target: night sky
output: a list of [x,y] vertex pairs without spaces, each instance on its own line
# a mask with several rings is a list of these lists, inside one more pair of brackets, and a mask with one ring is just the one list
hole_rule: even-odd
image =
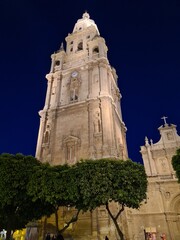
[[0,129],[0,152],[29,154],[34,156],[36,147],[39,125],[39,117],[38,113],[44,106],[47,82],[45,75],[49,73],[51,61],[50,56],[53,52],[58,50],[68,33],[72,33],[76,21],[81,18],[83,13],[87,11],[98,26],[101,36],[105,38],[108,49],[108,58],[111,64],[117,71],[119,86],[122,96],[122,107],[123,119],[127,128],[127,141],[129,156],[133,161],[141,162],[140,148],[144,143],[145,136],[157,143],[160,137],[157,128],[163,124],[162,116],[168,116],[167,122],[177,125],[177,130],[180,135],[180,94],[180,1],[170,0],[140,0],[113,0],[109,1],[103,0],[76,1],[44,0],[0,0],[0,98],[1,106]]

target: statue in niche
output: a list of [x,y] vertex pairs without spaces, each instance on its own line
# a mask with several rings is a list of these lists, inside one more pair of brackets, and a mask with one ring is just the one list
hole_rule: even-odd
[[70,89],[70,101],[77,101],[78,99],[79,92],[79,88],[81,83],[79,79],[75,77],[72,77],[70,81],[69,87]]
[[45,144],[49,143],[50,131],[50,126],[51,125],[47,124],[45,134],[44,132],[44,137],[43,141]]
[[70,101],[77,101],[78,99],[78,89],[74,88],[76,89],[71,89],[70,94]]
[[173,140],[173,136],[172,132],[167,132],[167,139],[169,140]]
[[44,143],[48,143],[49,141],[49,132],[47,130],[44,135]]
[[94,125],[94,133],[98,133],[101,132],[101,124],[100,113],[98,110],[95,114],[93,123]]
[[73,164],[75,160],[75,145],[73,144],[71,144],[67,146],[67,159],[68,163]]
[[51,160],[50,148],[49,148],[48,144],[44,144],[43,147],[42,156],[43,162],[50,162]]
[[160,159],[161,163],[161,164],[163,171],[166,171],[166,164],[165,159]]
[[166,199],[169,199],[171,195],[170,192],[168,192],[168,191],[164,193]]

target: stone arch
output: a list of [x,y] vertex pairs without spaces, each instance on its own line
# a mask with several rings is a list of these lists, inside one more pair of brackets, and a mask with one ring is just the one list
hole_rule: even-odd
[[170,202],[168,212],[169,212],[167,216],[168,222],[170,229],[171,235],[171,239],[175,240],[179,240],[180,238],[180,192],[177,194],[176,194]]
[[77,46],[77,51],[79,51],[83,50],[83,41],[82,40],[80,41],[79,42]]
[[169,210],[172,212],[174,212],[178,214],[179,216],[180,214],[180,192],[177,194],[176,195],[171,201],[169,206]]
[[96,46],[94,47],[92,52],[94,53],[92,54],[98,54],[99,52],[99,48],[100,47]]

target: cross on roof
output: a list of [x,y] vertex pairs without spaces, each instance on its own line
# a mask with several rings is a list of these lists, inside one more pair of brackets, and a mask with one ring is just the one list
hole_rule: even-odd
[[164,124],[167,125],[166,118],[169,118],[164,116],[160,119],[163,119],[164,120]]

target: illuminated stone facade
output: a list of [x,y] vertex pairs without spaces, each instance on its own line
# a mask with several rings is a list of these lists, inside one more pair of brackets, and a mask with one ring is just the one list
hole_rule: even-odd
[[[172,125],[167,124],[165,120],[165,124],[158,129],[160,133],[161,137],[157,143],[153,143],[151,139],[150,142],[146,136],[145,140],[145,145],[141,147],[141,152],[147,176],[148,176],[148,189],[147,200],[144,202],[139,210],[134,210],[130,209],[126,212],[127,214],[127,219],[130,237],[131,239],[145,240],[145,232],[146,230],[147,240],[152,239],[154,240],[163,239],[163,234],[165,235],[167,240],[180,240],[180,185],[177,181],[175,174],[172,167],[171,160],[173,155],[176,154],[176,150],[180,147],[180,136],[178,136],[175,125],[171,124]],[[152,238],[148,237],[148,233]]]
[[[78,20],[74,27],[73,32],[66,37],[66,51],[62,44],[60,48],[56,53],[51,55],[52,61],[50,72],[46,75],[47,81],[47,91],[44,109],[39,112],[41,117],[37,147],[36,156],[41,162],[48,162],[53,165],[64,164],[73,164],[82,159],[96,159],[110,157],[124,159],[128,157],[126,142],[126,128],[122,118],[121,109],[121,94],[117,84],[118,77],[115,70],[110,64],[108,60],[107,53],[108,49],[105,42],[105,39],[101,37],[98,29],[94,21],[90,18],[88,13],[84,13],[81,19]],[[70,235],[75,239],[104,239],[106,234],[115,238],[114,226],[111,222],[104,208],[102,207],[93,212],[80,215],[78,222],[74,224],[66,231],[65,235],[67,239]],[[65,208],[59,210],[60,228],[62,228],[64,223],[72,213]],[[46,220],[48,228],[47,231],[53,231],[53,226],[55,223],[54,215],[51,218]]]
[[[66,37],[66,51],[63,46],[55,53],[51,55],[52,61],[50,72],[46,75],[47,81],[47,91],[44,109],[39,112],[41,117],[37,147],[36,156],[41,162],[48,162],[53,165],[68,163],[73,164],[82,159],[95,159],[109,157],[121,158],[125,160],[128,156],[126,142],[126,128],[122,118],[121,109],[121,94],[117,84],[118,77],[114,68],[110,65],[107,55],[108,50],[104,38],[101,37],[98,29],[94,21],[90,18],[88,13],[84,13],[81,19],[78,20],[74,27],[73,32]],[[171,159],[180,145],[180,138],[177,134],[175,125],[168,125],[164,117],[165,123],[159,129],[161,137],[160,142],[154,143],[145,138],[145,146],[141,146],[141,152],[148,179],[148,195],[147,199],[139,210],[128,209],[123,213],[124,221],[121,225],[126,235],[126,239],[132,240],[134,239],[145,240],[145,230],[148,234],[152,233],[151,240],[160,239],[161,235],[165,234],[168,240],[180,240],[180,186],[177,182],[171,163]],[[107,214],[106,210],[102,207],[90,213],[81,214],[78,222],[71,225],[65,233],[66,239],[82,239],[99,240],[104,239],[106,235],[112,240],[118,239],[115,230],[114,226]],[[55,232],[55,218],[52,214],[51,218],[46,219],[42,219],[42,230],[41,237],[46,231]],[[64,223],[72,216],[73,211],[66,208],[61,208],[59,212],[60,228],[64,227]]]
[[127,159],[126,134],[126,128],[122,118],[120,103],[121,99],[121,95],[117,83],[117,77],[115,69],[110,66],[107,56],[107,47],[104,39],[100,35],[97,27],[93,20],[90,19],[88,13],[84,13],[82,19],[78,20],[74,27],[73,32],[66,37],[66,52],[62,45],[60,50],[51,55],[52,63],[50,73],[46,75],[48,84],[45,104],[44,109],[40,112],[41,120],[37,148],[36,157],[44,162],[47,161],[54,165],[67,163],[72,164],[82,158],[84,159],[91,158],[118,157],[122,159]]

